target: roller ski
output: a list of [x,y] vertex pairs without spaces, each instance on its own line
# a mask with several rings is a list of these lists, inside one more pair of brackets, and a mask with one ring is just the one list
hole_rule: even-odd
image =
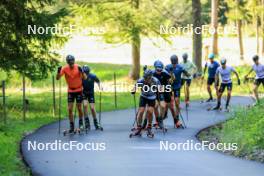
[[76,131],[79,135],[80,134],[84,132],[87,134],[88,132],[88,128],[87,130],[86,125],[85,127],[82,120],[79,120],[79,128],[76,129]]
[[74,128],[74,124],[72,123],[70,123],[70,129],[66,130],[63,131],[63,136],[69,135],[73,135],[76,134],[77,130],[75,129]]
[[152,131],[151,127],[147,127],[146,131],[147,137],[152,138],[154,137],[154,133]]
[[221,105],[220,104],[216,105],[218,106],[212,107],[207,108],[207,111],[221,111],[222,109]]
[[156,120],[158,121],[152,126],[157,130],[160,129],[158,130],[163,130],[163,132],[167,132],[167,128],[165,128],[163,122],[161,118],[160,117]]
[[94,119],[94,122],[95,130],[98,130],[103,131],[103,127],[100,127],[102,126],[98,123],[97,119]]
[[134,131],[134,132],[129,135],[129,138],[131,138],[135,136],[139,136],[140,138],[142,135],[142,129],[144,128],[140,127],[137,127]]
[[182,125],[182,124],[179,119],[174,119],[174,128],[181,129],[179,128],[184,129],[186,128]]
[[[145,129],[147,125],[147,119],[145,118],[143,122],[142,129]],[[130,130],[133,131],[137,130],[137,128],[135,127]]]
[[89,131],[91,130],[90,122],[89,117],[86,117],[85,120],[85,129]]

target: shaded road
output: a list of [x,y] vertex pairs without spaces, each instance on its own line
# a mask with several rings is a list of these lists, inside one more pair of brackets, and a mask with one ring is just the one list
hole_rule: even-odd
[[[60,175],[79,176],[83,175],[98,176],[115,176],[123,175],[128,176],[143,175],[172,176],[176,175],[187,176],[197,176],[201,175],[206,176],[263,176],[264,172],[264,165],[256,162],[248,161],[208,150],[200,151],[193,150],[191,151],[168,151],[160,150],[160,141],[166,141],[173,143],[185,142],[192,139],[195,142],[199,142],[195,136],[200,130],[210,125],[215,124],[227,118],[224,112],[216,112],[204,110],[210,105],[206,103],[202,104],[192,101],[189,114],[189,122],[186,121],[188,128],[184,130],[180,129],[173,129],[171,116],[164,122],[169,129],[167,134],[163,135],[161,131],[154,131],[155,135],[154,139],[146,138],[145,132],[141,138],[136,137],[131,139],[128,136],[130,132],[131,125],[134,119],[134,110],[125,110],[102,113],[104,132],[96,131],[92,130],[88,135],[63,136],[58,134],[58,122],[41,128],[32,134],[24,138],[21,144],[23,157],[30,167],[34,175],[43,175],[56,176]],[[75,150],[71,151],[36,151],[28,150],[28,142],[33,141],[46,143],[55,141],[60,139],[62,142],[77,141],[83,143],[91,142],[106,143],[106,151],[79,151]],[[247,105],[252,103],[250,98],[242,97],[236,97],[232,99],[232,105]],[[61,126],[65,129],[68,125],[68,121],[63,121]],[[184,110],[182,115],[186,116]]]

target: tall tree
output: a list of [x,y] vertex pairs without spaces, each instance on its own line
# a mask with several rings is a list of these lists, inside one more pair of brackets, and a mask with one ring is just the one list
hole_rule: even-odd
[[55,2],[52,0],[41,1],[39,0],[2,0],[0,3],[0,12],[1,14],[0,19],[1,23],[0,30],[0,61],[0,69],[8,72],[14,70],[26,76],[31,79],[39,79],[47,77],[48,73],[53,70],[57,62],[56,58],[58,55],[52,50],[55,42],[63,41],[65,39],[58,36],[55,36],[48,32],[44,34],[36,33],[29,33],[28,28],[29,24],[32,28],[35,24],[38,27],[51,27],[60,22],[63,16],[67,14],[64,9],[58,10],[52,14],[46,9]]
[[[132,49],[132,68],[130,72],[130,77],[134,79],[136,79],[140,77],[140,46],[141,42],[140,33],[140,28],[133,24],[132,29],[133,30],[132,35],[131,43]],[[136,11],[137,10],[139,9],[139,0],[133,0],[132,3],[133,9],[134,7]]]
[[245,7],[246,1],[242,0],[227,0],[229,6],[229,10],[227,13],[227,17],[228,15],[229,19],[235,22],[237,27],[237,33],[239,45],[240,55],[240,59],[243,60],[244,60],[244,49],[243,42],[242,25],[242,20],[247,20],[248,18],[248,12],[246,8]]
[[214,29],[215,31],[213,35],[213,41],[212,39],[213,43],[212,45],[213,53],[217,55],[218,55],[218,32],[217,34],[218,26],[218,4],[219,4],[218,0],[211,0],[211,25]]
[[[76,21],[81,21],[86,26],[94,26],[104,27],[104,33],[100,35],[106,42],[119,44],[130,43],[132,52],[132,66],[129,76],[134,79],[139,78],[140,72],[140,52],[141,38],[143,37],[152,39],[154,37],[160,37],[169,42],[168,38],[170,35],[160,33],[160,25],[164,24],[164,26],[171,26],[179,21],[184,21],[187,10],[183,8],[178,8],[181,10],[174,10],[177,1],[165,0],[130,0],[122,0],[104,1],[96,0],[94,1],[78,1],[73,7],[76,18],[81,19]],[[179,2],[180,5],[185,4],[186,7],[186,2]],[[92,20],[87,19],[88,15]]]
[[194,30],[193,35],[193,60],[197,67],[199,72],[202,72],[202,32],[201,27],[202,29],[201,14],[201,4],[200,0],[192,0],[192,9],[193,27]]

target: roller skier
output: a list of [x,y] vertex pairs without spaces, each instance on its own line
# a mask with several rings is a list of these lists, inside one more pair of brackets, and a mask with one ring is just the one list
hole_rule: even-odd
[[94,126],[96,130],[101,130],[103,129],[97,119],[96,114],[95,102],[94,89],[94,83],[97,83],[100,91],[102,90],[101,88],[100,81],[96,75],[90,72],[90,70],[89,66],[85,65],[84,64],[83,69],[84,73],[87,75],[87,79],[85,80],[83,80],[83,100],[84,108],[85,124],[90,127],[90,124],[88,114],[88,104],[89,104],[91,112],[93,119]]
[[215,82],[219,82],[219,74],[221,77],[221,82],[217,99],[217,105],[212,109],[215,110],[219,110],[221,107],[221,99],[222,95],[226,88],[227,88],[227,98],[225,107],[226,111],[229,111],[229,105],[231,97],[232,89],[233,85],[231,77],[231,75],[233,72],[236,76],[238,81],[238,85],[240,85],[240,79],[238,74],[234,68],[226,65],[227,60],[224,58],[222,58],[221,61],[221,66],[216,70],[215,81]]
[[184,86],[186,95],[185,94],[185,99],[186,107],[188,107],[190,102],[190,88],[193,77],[193,75],[196,73],[197,69],[197,68],[194,63],[189,60],[188,59],[188,55],[189,54],[185,53],[182,55],[183,61],[182,63],[181,61],[181,67],[182,65],[183,69],[187,71],[190,76],[189,77],[183,74],[182,75],[182,86]]
[[161,85],[161,90],[158,92],[157,97],[156,104],[154,110],[155,117],[156,119],[156,123],[153,125],[157,128],[167,131],[167,130],[164,126],[163,119],[164,121],[165,116],[165,112],[167,104],[169,104],[171,100],[170,89],[171,91],[171,85],[169,84],[169,80],[171,77],[169,73],[164,69],[164,67],[163,63],[159,60],[158,60],[154,62],[154,66],[155,70],[153,72],[153,76],[158,79]]
[[157,97],[158,88],[160,84],[159,80],[154,77],[153,76],[153,72],[147,68],[144,72],[144,76],[138,80],[135,86],[131,92],[134,95],[137,89],[137,88],[141,88],[141,93],[139,101],[139,108],[137,114],[137,128],[134,132],[130,134],[130,137],[135,136],[141,135],[141,133],[143,129],[141,123],[142,125],[142,120],[145,109],[147,114],[146,115],[148,122],[146,130],[147,132],[147,136],[151,138],[155,137],[152,131],[152,125],[153,113],[155,105],[155,101]]
[[75,60],[74,56],[70,55],[67,55],[66,59],[67,65],[58,67],[58,69],[56,79],[58,80],[63,76],[65,76],[65,79],[68,86],[68,112],[70,124],[70,126],[69,130],[64,132],[65,135],[68,131],[68,133],[72,134],[76,132],[74,123],[73,110],[75,100],[78,111],[79,119],[79,129],[83,129],[83,121],[82,100],[82,90],[83,92],[82,80],[87,78],[82,69],[79,65],[75,64]]
[[248,80],[248,76],[254,71],[256,75],[255,77],[254,86],[253,90],[256,101],[256,103],[259,103],[259,100],[258,89],[261,84],[264,86],[264,65],[259,62],[259,57],[260,56],[256,55],[254,57],[253,55],[253,60],[254,64],[249,72],[245,77],[245,80]]
[[[205,64],[204,73],[205,76],[207,69],[208,69],[207,87],[207,92],[208,90],[209,97],[206,101],[206,102],[210,102],[213,101],[213,97],[211,87],[214,83],[215,92],[216,90],[216,95],[218,95],[218,85],[219,87],[218,83],[215,82],[215,77],[217,68],[221,65],[216,61],[214,59],[214,54],[210,54],[208,57],[208,58],[210,61]],[[204,76],[201,78],[204,79]]]
[[189,77],[190,76],[188,72],[178,63],[178,56],[176,55],[172,55],[170,58],[171,64],[170,64],[166,66],[166,70],[171,74],[171,79],[170,81],[172,85],[172,90],[174,102],[170,102],[172,103],[170,104],[175,103],[176,109],[174,112],[174,106],[172,110],[172,106],[171,108],[172,113],[173,111],[174,127],[178,128],[183,127],[179,119],[180,113],[180,94],[182,83],[181,79],[182,75],[183,74],[184,74]]

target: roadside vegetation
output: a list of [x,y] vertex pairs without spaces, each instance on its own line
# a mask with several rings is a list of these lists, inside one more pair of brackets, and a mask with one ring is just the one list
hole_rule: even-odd
[[249,108],[239,108],[235,110],[232,114],[230,119],[223,123],[214,126],[201,132],[198,136],[200,140],[213,142],[216,143],[237,143],[238,150],[232,152],[230,151],[221,151],[238,157],[241,157],[250,160],[255,160],[264,163],[264,120],[263,116],[264,112],[264,99],[262,99],[258,105]]

